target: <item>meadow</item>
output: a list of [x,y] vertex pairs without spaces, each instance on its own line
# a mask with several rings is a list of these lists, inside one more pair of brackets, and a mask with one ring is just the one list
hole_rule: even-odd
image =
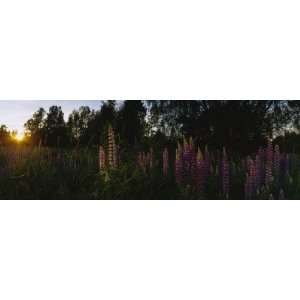
[[108,134],[107,144],[98,147],[72,148],[62,148],[34,147],[17,144],[0,148],[0,199],[7,199],[296,199],[300,197],[300,159],[298,155],[294,154],[281,153],[279,147],[270,141],[266,147],[261,147],[252,155],[244,158],[230,156],[225,149],[211,152],[207,147],[201,149],[194,144],[193,140],[188,138],[178,141],[177,147],[167,147],[155,153],[152,148],[136,152],[128,150],[124,151],[116,144],[113,130],[110,126]]

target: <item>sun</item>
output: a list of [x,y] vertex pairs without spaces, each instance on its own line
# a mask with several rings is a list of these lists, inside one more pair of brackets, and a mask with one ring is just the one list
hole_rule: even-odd
[[23,141],[25,136],[24,137],[24,133],[20,133],[22,132],[18,133],[14,136],[14,137],[17,142],[22,142]]

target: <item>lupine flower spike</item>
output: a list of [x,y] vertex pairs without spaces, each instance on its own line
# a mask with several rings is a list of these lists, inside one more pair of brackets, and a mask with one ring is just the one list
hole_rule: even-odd
[[100,172],[104,170],[106,166],[105,165],[105,152],[103,146],[100,145],[99,148],[99,166]]
[[227,199],[229,196],[229,165],[225,148],[223,148],[222,168],[222,181],[223,193]]
[[270,186],[270,185],[272,182],[272,175],[273,157],[273,148],[272,143],[270,140],[268,143],[266,158],[266,169],[265,182],[266,186]]
[[163,152],[163,172],[164,176],[167,176],[168,172],[168,151],[166,147]]
[[176,150],[175,168],[175,176],[176,182],[178,185],[182,183],[182,175],[183,169],[182,152],[181,146],[182,145],[178,144],[178,148]]
[[113,129],[111,125],[109,125],[108,130],[108,158],[109,166],[112,168],[116,168],[117,166],[117,150],[115,141],[115,137]]
[[277,178],[278,178],[280,170],[280,153],[279,146],[277,145],[275,146],[274,159],[274,172]]

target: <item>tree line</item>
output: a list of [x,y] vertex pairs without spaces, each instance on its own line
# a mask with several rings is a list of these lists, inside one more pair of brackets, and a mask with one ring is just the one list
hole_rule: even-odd
[[[119,146],[131,149],[142,145],[146,146],[152,143],[158,146],[173,143],[184,136],[191,136],[199,146],[207,146],[213,149],[224,147],[232,151],[242,154],[252,153],[260,146],[267,143],[268,139],[278,137],[283,144],[289,140],[295,145],[299,143],[298,134],[300,127],[300,101],[277,100],[255,101],[231,101],[227,100],[209,101],[185,101],[149,100],[147,101],[103,101],[97,110],[91,109],[87,106],[83,106],[71,113],[66,120],[61,107],[52,105],[47,112],[44,108],[38,109],[24,125],[28,144],[52,147],[90,147],[105,143],[105,133],[110,123],[115,130]],[[8,143],[10,135],[8,129],[4,126],[0,126],[0,144]],[[292,134],[287,131],[293,131],[293,138],[288,137]]]

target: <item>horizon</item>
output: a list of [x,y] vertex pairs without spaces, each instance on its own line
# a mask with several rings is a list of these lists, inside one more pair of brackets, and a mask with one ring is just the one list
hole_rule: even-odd
[[24,133],[24,123],[32,117],[33,113],[37,111],[41,106],[48,112],[49,107],[53,105],[61,106],[64,116],[65,121],[67,121],[68,117],[73,110],[77,109],[81,106],[88,106],[92,109],[99,109],[101,106],[101,100],[41,100],[1,100],[0,103],[0,125],[6,125],[9,131],[17,131],[19,135]]

